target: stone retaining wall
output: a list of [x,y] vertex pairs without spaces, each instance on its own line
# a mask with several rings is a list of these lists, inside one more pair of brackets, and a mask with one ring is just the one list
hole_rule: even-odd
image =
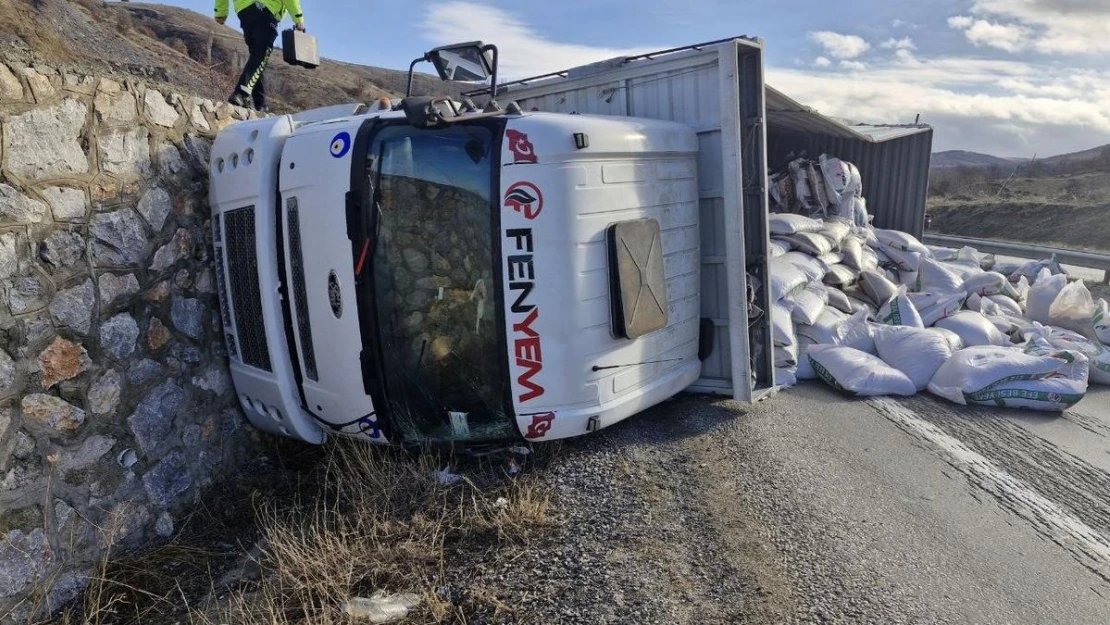
[[159,91],[144,85],[0,64],[0,437],[0,621],[22,619],[30,610],[53,609],[80,593],[95,560],[108,548],[128,548],[174,532],[174,514],[249,452],[254,437],[237,408],[228,377],[211,270],[206,168],[211,140],[217,130],[248,113],[230,106]]

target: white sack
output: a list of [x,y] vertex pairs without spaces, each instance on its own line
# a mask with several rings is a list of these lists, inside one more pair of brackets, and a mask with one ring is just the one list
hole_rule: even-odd
[[900,271],[918,271],[922,257],[920,252],[905,251],[893,248],[884,248],[883,251],[889,260],[892,267]]
[[956,353],[940,367],[927,388],[931,393],[962,405],[972,404],[1053,411],[1063,411],[1081,401],[1087,391],[1088,363],[1086,356],[1075,352],[1059,351],[1049,355],[1026,354],[1017,349],[993,346],[978,346],[964,349]]
[[1100,342],[1106,345],[1110,345],[1110,306],[1105,299],[1099,299],[1096,305],[1092,321],[1096,336]]
[[1067,278],[1065,274],[1052,274],[1047,268],[1042,270],[1031,287],[1028,295],[1026,309],[1026,316],[1035,321],[1046,324],[1051,323],[1051,307],[1060,293],[1067,284]]
[[944,261],[942,264],[945,268],[955,273],[965,280],[985,272],[979,266],[962,261]]
[[918,279],[916,283],[916,291],[950,292],[963,291],[964,279],[961,275],[941,263],[934,260],[925,258],[921,260],[918,272]]
[[857,313],[839,325],[835,332],[835,344],[853,348],[871,354],[876,354],[876,349],[874,335],[877,327],[869,322],[865,310]]
[[827,289],[828,301],[828,305],[838,310],[847,314],[853,314],[855,311],[847,295],[842,290],[834,288]]
[[[1031,336],[1030,345],[1038,338],[1042,339],[1051,345],[1053,349],[1066,350],[1078,352],[1086,356],[1089,362],[1089,380],[1091,384],[1110,385],[1110,349],[1098,342],[1089,339],[1078,333],[1051,327],[1041,327]],[[1030,347],[1027,352],[1036,348]]]
[[873,302],[880,305],[898,294],[898,286],[876,271],[865,270],[860,272],[859,285],[864,294]]
[[926,328],[926,330],[937,334],[943,338],[948,344],[952,353],[954,353],[964,348],[962,341],[957,334],[949,330],[942,328],[932,327],[930,328]]
[[771,305],[771,318],[773,333],[773,341],[776,346],[784,346],[796,344],[795,332],[791,319],[791,311],[788,301],[785,305],[781,301]]
[[1098,338],[1093,326],[1093,320],[1096,313],[1095,303],[1090,293],[1082,279],[1065,285],[1051,305],[1049,311],[1050,324],[1062,328],[1076,332],[1092,339]]
[[871,248],[879,248],[881,244],[877,236],[876,236],[874,228],[868,227],[857,227],[855,233],[862,238],[867,246]]
[[905,374],[914,384],[918,391],[924,390],[939,367],[951,357],[952,349],[945,337],[929,329],[900,326],[885,326],[875,330],[875,343],[880,359]]
[[899,284],[906,285],[908,288],[912,288],[918,282],[918,271],[911,271],[899,270],[897,273],[897,283]]
[[845,238],[841,243],[841,252],[843,256],[843,263],[848,266],[858,270],[864,269],[863,242],[857,237],[852,235]]
[[926,246],[930,253],[932,258],[937,261],[942,261],[955,259],[957,255],[957,250],[953,248],[928,245]]
[[796,367],[798,355],[798,347],[796,343],[792,345],[780,346],[774,346],[774,364],[776,368]]
[[771,238],[769,244],[769,257],[773,258],[782,256],[789,252],[793,249],[791,244],[787,241],[776,238]]
[[768,261],[770,280],[771,297],[772,301],[778,301],[786,298],[802,288],[808,283],[807,275],[783,257],[773,258]]
[[829,267],[831,267],[842,263],[844,259],[843,255],[837,252],[831,252],[815,257],[820,261],[824,263]]
[[854,197],[858,178],[852,175],[852,165],[840,159],[823,154],[818,159],[819,166],[826,189],[826,193],[830,201],[835,204],[839,204],[843,199]]
[[770,233],[773,235],[790,235],[801,232],[817,232],[823,228],[823,222],[819,220],[795,214],[771,214],[768,218]]
[[922,308],[917,308],[923,324],[926,327],[934,326],[939,321],[950,317],[958,313],[962,308],[964,301],[964,296],[960,294],[951,294],[942,296],[935,304]]
[[828,303],[828,288],[819,283],[812,283],[804,289],[794,294],[791,298],[793,302],[792,319],[795,323],[804,324],[811,324],[815,323]]
[[800,232],[786,237],[796,250],[815,256],[819,256],[831,252],[834,246],[832,241],[820,233],[808,232]]
[[824,222],[824,228],[819,232],[828,238],[833,242],[835,246],[839,247],[844,238],[848,236],[851,231],[851,225],[845,221],[837,220],[828,220]]
[[813,368],[811,363],[808,358],[808,349],[815,344],[812,340],[804,337],[798,337],[798,363],[795,369],[795,375],[798,380],[812,380],[819,379]]
[[1015,282],[1024,277],[1032,284],[1041,279],[1041,275],[1044,270],[1048,271],[1047,276],[1066,274],[1063,268],[1054,258],[1028,262],[1023,265],[1016,271],[1010,275],[1010,279]]
[[805,274],[807,283],[817,280],[821,280],[829,270],[829,265],[818,259],[810,255],[800,252],[794,251],[786,254],[780,257],[784,260],[791,263]]
[[874,230],[877,238],[883,247],[908,252],[915,252],[921,254],[929,254],[929,249],[913,236],[900,231],[875,228]]
[[780,368],[776,368],[774,373],[775,385],[786,388],[796,386],[797,379],[794,367],[782,367]]
[[859,396],[879,396],[888,395],[911,396],[917,392],[914,383],[903,373],[885,363],[876,356],[849,347],[829,345],[814,345],[808,349],[808,357],[818,377],[837,390]]
[[878,252],[874,249],[866,245],[862,247],[862,256],[861,269],[869,269],[874,270],[879,267],[879,259]]
[[967,294],[975,293],[981,296],[1002,295],[1012,298],[1016,301],[1020,297],[1018,292],[1005,276],[996,272],[983,272],[965,280],[963,287]]
[[1004,295],[989,295],[982,300],[991,302],[999,308],[1001,313],[1011,315],[1020,316],[1024,315],[1024,311],[1019,303],[1013,299]]
[[832,308],[826,307],[814,324],[798,324],[795,328],[795,334],[799,340],[807,340],[815,344],[837,344],[839,336],[839,328],[849,317]]
[[856,195],[851,202],[851,216],[854,226],[864,228],[870,225],[871,219],[867,207],[865,198]]
[[964,345],[969,347],[986,345],[1005,346],[1010,344],[1010,340],[988,319],[982,313],[971,311],[963,311],[946,318],[940,319],[935,323],[936,327],[947,329],[959,335]]
[[897,295],[882,305],[877,314],[877,322],[888,325],[900,325],[916,327],[924,327],[920,315],[908,298],[906,287],[901,286]]
[[853,284],[857,281],[859,275],[857,271],[842,264],[831,267],[824,278],[824,283],[830,286],[837,287],[842,289]]
[[849,301],[853,309],[853,314],[865,313],[866,317],[872,319],[876,317],[877,313],[877,307],[873,304],[867,301],[852,296],[848,296]]
[[992,270],[1003,274],[1011,278],[1011,282],[1015,282],[1013,275],[1016,272],[1024,265],[1022,263],[1006,261],[1004,262],[996,262]]

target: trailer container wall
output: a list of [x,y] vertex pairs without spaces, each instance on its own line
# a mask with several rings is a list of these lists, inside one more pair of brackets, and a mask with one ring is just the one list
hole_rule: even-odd
[[515,100],[526,110],[643,117],[677,121],[690,125],[699,136],[700,224],[702,239],[701,317],[712,319],[718,331],[713,353],[703,366],[703,376],[692,389],[732,394],[737,399],[752,400],[771,384],[773,353],[768,327],[769,295],[759,286],[765,283],[767,256],[767,164],[776,169],[803,151],[812,159],[825,152],[855,163],[861,172],[865,197],[876,226],[903,231],[920,237],[923,229],[932,133],[928,125],[884,126],[853,125],[821,114],[763,83],[762,41],[743,37],[611,60],[503,85],[502,100]]
[[777,130],[773,114],[768,133],[769,162],[773,169],[786,162],[791,154],[803,149],[812,158],[825,152],[856,164],[861,174],[868,209],[874,217],[874,225],[881,228],[899,230],[919,238],[923,235],[924,218],[927,195],[933,130],[927,127],[850,126],[852,130],[868,136],[869,140],[821,134],[802,134]]
[[698,169],[701,246],[701,317],[711,319],[715,328],[713,349],[692,389],[729,395],[748,402],[773,385],[773,347],[767,314],[770,302],[765,285],[768,238],[765,184],[766,144],[763,103],[762,47],[759,41],[736,39],[675,51],[598,63],[522,84],[508,84],[499,97],[516,101],[524,110],[637,117],[675,121],[689,125],[697,133],[699,144]]

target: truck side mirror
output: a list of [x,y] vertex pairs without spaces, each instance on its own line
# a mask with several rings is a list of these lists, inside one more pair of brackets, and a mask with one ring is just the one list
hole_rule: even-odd
[[445,81],[466,81],[473,82],[491,79],[491,98],[496,97],[498,53],[496,46],[478,41],[474,41],[438,47],[413,60],[409,68],[406,98],[412,95],[413,73],[416,65],[421,62],[432,62],[440,78]]
[[469,42],[436,48],[428,52],[425,56],[435,67],[441,79],[445,81],[482,81],[490,77],[494,70],[494,63],[493,52],[480,42]]

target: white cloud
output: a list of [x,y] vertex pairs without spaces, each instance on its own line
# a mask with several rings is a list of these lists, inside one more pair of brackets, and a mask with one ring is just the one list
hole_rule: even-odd
[[636,49],[626,49],[581,45],[558,42],[547,37],[544,31],[527,24],[511,13],[493,7],[466,1],[450,1],[436,5],[426,12],[420,29],[426,40],[439,46],[446,42],[479,40],[496,43],[499,50],[499,78],[514,79],[547,73],[616,57],[633,55],[660,49],[668,46],[654,46]]
[[880,44],[880,47],[884,49],[907,50],[915,50],[916,46],[911,37],[905,37],[900,39],[896,39],[892,37]]
[[[921,58],[910,45],[892,45],[894,55],[862,65],[862,56],[871,46],[859,37],[854,49],[841,50],[852,58],[834,55],[831,51],[792,69],[767,67],[768,83],[827,115],[876,123],[911,123],[917,113],[935,127],[934,144],[935,149],[972,149],[1008,156],[1061,153],[1110,142],[1110,71],[1070,68],[1057,64],[964,57]],[[435,20],[425,20],[421,30],[430,43],[479,39],[498,43],[505,76],[522,77],[668,46],[637,50],[569,44],[551,39],[545,30],[524,22],[513,14],[470,2],[454,0],[434,6]],[[975,17],[957,16],[955,27],[967,31],[984,14],[974,13]],[[1105,2],[1110,0],[1009,0],[1018,4],[1054,2]],[[1020,20],[1016,15],[991,19]],[[979,5],[996,0],[973,0]],[[866,81],[858,73],[866,68]],[[846,39],[852,36],[830,33]]]
[[947,21],[949,27],[962,30],[970,27],[974,21],[971,17],[960,15],[962,16],[951,16]]
[[975,15],[1003,20],[1027,28],[1032,35],[1031,48],[1039,52],[1049,54],[1082,55],[1095,55],[1110,52],[1110,3],[1106,0],[974,0],[971,9]]
[[897,60],[869,66],[866,81],[853,74],[773,69],[768,70],[768,83],[825,114],[876,123],[909,123],[921,112],[923,122],[935,126],[934,149],[970,149],[1004,155],[1027,155],[1034,151],[1044,154],[1062,153],[1110,142],[1110,73],[1079,70],[1048,72],[1044,66],[1018,62],[962,58],[917,59]]
[[903,48],[895,50],[895,57],[899,62],[904,63],[911,63],[916,61],[916,58],[912,50]]
[[837,59],[853,59],[859,57],[870,49],[870,44],[861,37],[854,35],[847,35],[830,31],[817,31],[808,33],[809,38],[823,47],[829,55]]
[[981,19],[974,20],[966,16],[955,16],[948,19],[949,26],[962,31],[967,39],[976,46],[987,46],[996,48],[1009,52],[1017,52],[1027,48],[1032,42],[1033,30],[1018,24],[1008,24],[996,23]]

